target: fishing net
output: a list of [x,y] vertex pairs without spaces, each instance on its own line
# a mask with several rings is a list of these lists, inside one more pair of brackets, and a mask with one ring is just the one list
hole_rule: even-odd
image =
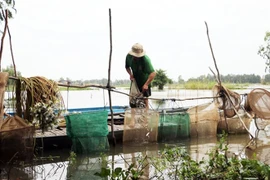
[[131,81],[131,83],[129,97],[129,103],[131,108],[145,108],[145,104],[143,99],[143,95],[139,90],[137,84],[135,80]]
[[87,153],[97,151],[104,151],[109,149],[109,144],[107,136],[108,134],[108,126],[107,122],[108,118],[108,111],[90,111],[92,112],[87,112],[74,114],[70,114],[65,116],[67,132],[68,138],[69,136],[72,140],[72,150],[77,153]]
[[125,112],[124,127],[123,138],[123,142],[146,143],[149,142],[156,142],[157,140],[158,133],[159,113],[156,111],[139,108],[130,108],[132,109],[127,109]]
[[165,111],[162,111],[160,114],[159,126],[158,131],[158,141],[163,142],[174,140],[179,140],[182,138],[186,138],[190,136],[190,121],[189,114],[186,112],[170,112],[166,113]]
[[264,89],[260,88],[255,88],[257,89],[254,89],[248,94],[247,99],[245,106],[245,108],[246,108],[252,111],[256,116],[256,117],[261,118],[266,120],[270,120],[270,92]]
[[[247,128],[248,130],[250,127],[250,123],[252,119],[252,117],[246,112],[242,109],[241,108],[238,112],[238,114],[231,118],[226,118],[226,120],[224,116],[221,111],[220,117],[222,117],[218,123],[218,132],[221,133],[222,133],[223,130],[226,131],[231,134],[240,134],[247,133],[247,131],[243,125],[242,123],[243,122]],[[242,122],[240,121],[239,117],[240,119],[241,117]]]
[[188,112],[190,119],[190,136],[193,137],[198,137],[215,136],[217,133],[217,124],[219,119],[218,106],[214,102],[212,103],[208,103],[196,106],[189,108],[187,112]]
[[230,90],[223,86],[217,85],[215,85],[212,90],[213,92],[213,96],[216,97],[218,96],[218,98],[214,98],[214,101],[219,108],[220,109],[224,111],[224,115],[229,118],[230,118],[236,115],[235,109],[237,111],[240,109],[241,99],[240,95],[237,93]]
[[0,160],[3,162],[14,160],[22,160],[26,162],[31,160],[33,156],[34,144],[34,138],[33,138],[35,131],[33,126],[28,126],[30,125],[26,124],[24,120],[18,116],[14,115],[16,116],[10,116],[4,119],[0,124]]

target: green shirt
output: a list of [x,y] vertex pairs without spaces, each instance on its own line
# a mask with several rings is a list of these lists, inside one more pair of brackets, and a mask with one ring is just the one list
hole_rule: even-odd
[[[131,68],[132,70],[133,75],[136,81],[139,88],[140,89],[141,89],[143,85],[144,85],[148,78],[151,73],[155,71],[151,63],[151,61],[149,57],[147,56],[146,55],[136,60],[134,60],[132,55],[128,54],[126,57],[126,61],[125,66],[127,68]],[[151,84],[149,84],[149,87],[151,87]]]

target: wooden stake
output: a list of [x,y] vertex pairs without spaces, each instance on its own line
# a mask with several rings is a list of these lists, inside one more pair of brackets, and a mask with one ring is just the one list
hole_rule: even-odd
[[111,19],[111,9],[109,9],[109,17],[110,33],[110,53],[109,60],[108,77],[108,81],[107,85],[109,98],[110,109],[111,115],[111,131],[113,142],[114,147],[116,145],[116,141],[114,131],[114,121],[113,112],[111,100],[111,94],[110,77],[111,65],[112,49],[112,36]]

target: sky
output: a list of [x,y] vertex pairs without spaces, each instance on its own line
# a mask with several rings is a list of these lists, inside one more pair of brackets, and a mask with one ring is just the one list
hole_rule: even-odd
[[[161,69],[165,71],[168,77],[175,81],[181,76],[185,80],[203,75],[212,74],[211,69],[216,72],[207,37],[205,21],[208,25],[210,38],[219,73],[223,75],[232,74],[248,74],[265,75],[265,61],[257,53],[260,46],[264,44],[264,38],[266,31],[270,31],[270,26],[268,22],[270,18],[270,0],[257,1],[251,0],[203,0],[191,0],[187,1],[179,0],[139,0],[135,1],[125,0],[82,0],[78,1],[64,0],[27,0],[17,1],[15,7],[18,11],[14,14],[14,18],[9,20],[9,26],[12,38],[12,44],[16,67],[24,77],[43,76],[49,79],[58,80],[62,78],[68,78],[72,80],[84,80],[108,78],[109,72],[112,80],[128,79],[129,77],[125,69],[125,58],[134,43],[142,44],[153,65],[156,70]],[[4,43],[4,52],[1,66],[4,68],[12,63],[8,37],[6,37]],[[110,49],[110,26],[109,9],[111,10],[112,46],[111,65],[109,69]]]

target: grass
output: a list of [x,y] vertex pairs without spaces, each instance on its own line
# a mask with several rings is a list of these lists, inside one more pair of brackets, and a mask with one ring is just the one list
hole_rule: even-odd
[[[176,84],[171,84],[165,85],[170,89],[185,89],[196,90],[198,89],[211,90],[217,83],[213,81],[211,82],[194,81],[190,81],[182,84],[174,83]],[[247,83],[222,83],[222,85],[229,89],[244,89],[248,87],[250,85]],[[87,90],[92,90],[96,88],[89,88],[91,87],[85,88],[78,88],[70,87],[69,89],[70,91]],[[120,88],[124,89],[129,90],[130,86],[131,85],[120,85],[114,86],[117,88],[115,89]],[[66,91],[67,89],[67,87],[59,87],[60,89],[60,91]],[[153,87],[153,90],[157,88],[158,87]]]
[[[117,163],[107,161],[108,158],[102,158],[103,165],[100,170],[101,171],[95,173],[96,176],[113,180],[126,179],[138,180],[141,179],[161,179],[159,180],[168,179],[191,179],[206,180],[229,179],[270,179],[270,166],[257,160],[256,159],[256,153],[249,159],[235,155],[231,157],[228,155],[229,149],[227,142],[227,134],[223,133],[219,135],[219,142],[207,153],[208,157],[199,161],[193,158],[185,148],[181,147],[177,147],[167,146],[155,156],[151,156],[145,155],[136,157],[136,162],[132,161],[132,162],[122,159],[126,162],[127,168],[118,167],[114,168],[107,164]],[[155,170],[151,173],[148,172],[151,166]]]
[[[171,89],[192,89],[190,90],[203,89],[210,90],[218,83],[214,82],[201,82],[195,81],[197,82],[192,81],[194,82],[187,82],[183,84],[172,84],[168,85],[168,88]],[[243,84],[227,83],[222,83],[222,85],[229,89],[243,89],[247,88],[249,84]]]

